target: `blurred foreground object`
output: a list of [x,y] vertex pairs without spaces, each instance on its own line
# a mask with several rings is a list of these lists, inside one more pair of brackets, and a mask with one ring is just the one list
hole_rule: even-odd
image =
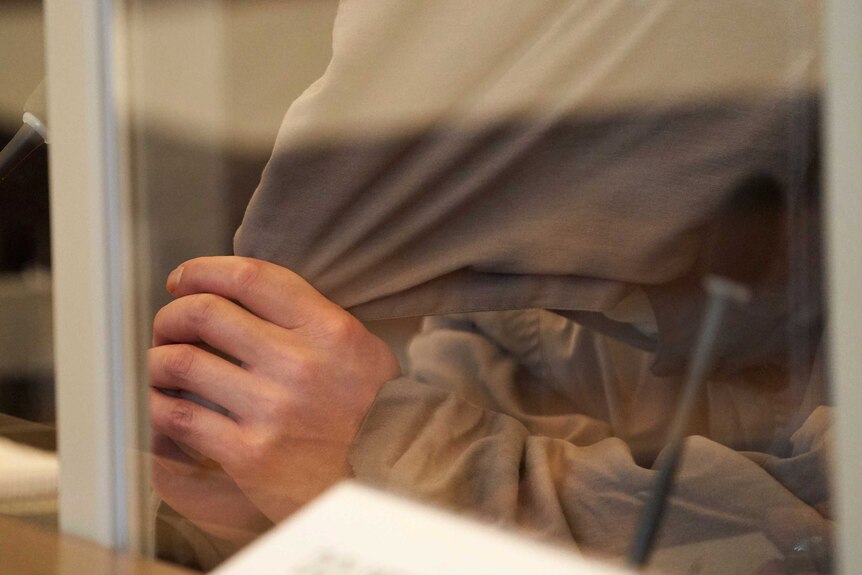
[[280,573],[294,575],[348,575],[366,573],[385,575],[438,575],[444,573],[469,573],[473,575],[499,575],[533,573],[548,575],[624,575],[629,572],[616,567],[604,565],[433,509],[351,483],[343,483],[245,550],[216,571],[214,575],[229,575],[251,573]]

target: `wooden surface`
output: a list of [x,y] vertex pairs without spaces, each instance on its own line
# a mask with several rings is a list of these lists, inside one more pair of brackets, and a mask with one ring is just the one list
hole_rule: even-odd
[[135,558],[103,548],[95,544],[72,537],[62,535],[22,522],[0,516],[0,573],[12,575],[81,575],[187,575],[195,572],[163,563]]

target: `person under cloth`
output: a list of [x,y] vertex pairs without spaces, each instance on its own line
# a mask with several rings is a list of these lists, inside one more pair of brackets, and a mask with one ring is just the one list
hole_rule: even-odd
[[[742,178],[767,173],[780,181],[787,196],[789,233],[780,256],[750,305],[736,310],[720,340],[718,366],[711,378],[659,544],[662,548],[762,532],[780,552],[810,538],[829,538],[827,454],[832,425],[818,355],[821,324],[817,216],[817,3],[804,1],[599,1],[356,2],[340,2],[333,35],[333,56],[326,73],[291,106],[235,242],[235,256],[186,261],[167,280],[175,299],[155,318],[150,370],[153,386],[191,392],[227,410],[227,415],[153,390],[154,484],[163,501],[164,555],[206,567],[347,476],[603,554],[619,555],[627,548],[648,490],[704,300],[697,281],[705,227]],[[430,316],[410,347],[410,368],[402,375],[392,352],[356,320]],[[190,344],[201,342],[239,360],[238,366]]]

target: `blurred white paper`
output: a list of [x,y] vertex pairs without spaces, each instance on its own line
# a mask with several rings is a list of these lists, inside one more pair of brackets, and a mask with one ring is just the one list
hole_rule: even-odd
[[603,565],[566,551],[521,538],[516,535],[352,483],[345,483],[336,487],[298,514],[277,527],[217,569],[213,575],[265,574],[299,575],[522,575],[529,572],[549,575],[623,575],[627,572],[617,567]]
[[58,490],[58,462],[56,454],[41,450],[0,437],[0,507],[15,502],[30,501],[56,497]]

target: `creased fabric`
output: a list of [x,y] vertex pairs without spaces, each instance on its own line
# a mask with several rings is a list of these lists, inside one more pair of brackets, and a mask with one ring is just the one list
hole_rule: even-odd
[[[656,475],[653,467],[679,390],[673,380],[656,378],[649,370],[651,356],[544,311],[474,314],[430,320],[411,346],[412,375],[387,383],[366,420],[350,456],[354,471],[361,480],[508,526],[515,526],[595,552],[620,556],[628,550],[638,518]],[[763,383],[738,378],[709,381],[708,402],[695,421],[696,434],[687,439],[683,463],[659,545],[669,547],[760,532],[781,547],[775,516],[785,513],[811,514],[810,506],[828,510],[828,456],[831,438],[829,408],[787,403],[787,387],[765,391]],[[783,424],[793,428],[788,445],[770,454],[770,447]],[[823,379],[813,375],[808,386],[822,389]],[[794,415],[806,422],[795,428]]]

